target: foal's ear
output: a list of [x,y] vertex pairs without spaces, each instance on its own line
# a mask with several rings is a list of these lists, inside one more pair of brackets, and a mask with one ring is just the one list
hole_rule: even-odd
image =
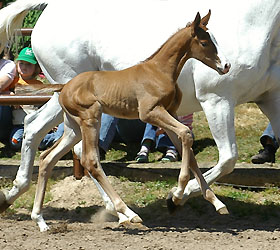
[[191,26],[191,34],[194,38],[196,32],[195,32],[196,30],[199,26],[201,21],[201,17],[199,12],[197,12],[195,19],[192,23]]
[[201,19],[201,25],[202,25],[206,27],[207,23],[208,24],[211,14],[211,11],[210,8],[208,14]]

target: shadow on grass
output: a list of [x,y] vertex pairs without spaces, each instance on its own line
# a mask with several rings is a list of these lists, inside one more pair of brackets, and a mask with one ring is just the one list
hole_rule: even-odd
[[[274,231],[275,229],[279,229],[280,207],[279,205],[260,205],[239,201],[224,197],[218,197],[227,205],[230,215],[221,215],[216,212],[213,206],[201,197],[196,197],[191,199],[173,215],[169,214],[166,207],[166,202],[164,199],[160,200],[143,208],[132,207],[136,213],[138,213],[143,220],[149,231],[158,231],[167,232],[171,231],[178,232],[185,232],[189,230],[205,231],[210,232],[220,232],[229,233],[234,235],[238,233],[249,229],[258,230]],[[121,228],[117,228],[113,230],[123,230],[127,233],[132,233]]]
[[129,144],[114,142],[110,148],[112,151],[112,149],[116,151],[123,151],[124,153],[121,157],[115,161],[122,162],[131,161],[135,160],[135,158],[140,148],[140,143],[127,143]]
[[0,141],[0,158],[11,158],[17,154],[17,151],[14,150],[10,148],[9,143],[6,141]]
[[206,148],[212,146],[216,146],[216,144],[214,140],[215,139],[209,138],[202,138],[204,139],[195,140],[193,144],[193,147],[192,147],[195,154],[195,155],[201,152]]
[[[128,234],[141,234],[148,231],[169,232],[184,232],[192,230],[210,232],[217,232],[228,233],[234,235],[249,229],[270,231],[279,230],[280,206],[271,204],[269,205],[262,205],[247,203],[224,197],[218,197],[227,205],[230,215],[219,215],[211,204],[206,201],[201,197],[196,197],[191,199],[174,214],[170,215],[167,210],[165,199],[160,199],[144,207],[129,206],[144,220],[144,229],[127,228],[115,225],[104,228],[107,230],[118,231]],[[64,223],[75,223],[79,222],[86,223],[94,223],[93,216],[98,220],[99,212],[104,208],[99,206],[79,207],[72,209],[62,209],[48,206],[44,208],[44,217],[51,226],[53,223],[47,220],[55,220]],[[4,217],[23,221],[30,220],[30,216],[23,214],[16,214],[8,216],[8,214]],[[117,223],[116,217],[108,216],[106,222],[113,222]]]

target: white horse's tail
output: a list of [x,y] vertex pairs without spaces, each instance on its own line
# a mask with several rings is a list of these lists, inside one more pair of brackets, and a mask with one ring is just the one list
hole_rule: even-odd
[[4,48],[7,44],[9,41],[13,41],[15,33],[15,30],[21,28],[22,26],[23,20],[28,13],[29,10],[41,9],[45,7],[48,3],[51,0],[17,0],[6,7],[0,10],[0,52],[2,52]]

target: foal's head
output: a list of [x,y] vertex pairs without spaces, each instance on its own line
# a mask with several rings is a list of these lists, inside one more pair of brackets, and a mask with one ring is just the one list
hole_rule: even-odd
[[189,25],[191,29],[192,40],[191,45],[191,56],[199,60],[208,66],[214,69],[220,74],[224,74],[228,72],[230,68],[230,64],[221,52],[216,41],[214,37],[208,30],[206,26],[210,18],[211,12],[209,9],[209,13],[201,19],[199,12],[197,14],[194,21]]

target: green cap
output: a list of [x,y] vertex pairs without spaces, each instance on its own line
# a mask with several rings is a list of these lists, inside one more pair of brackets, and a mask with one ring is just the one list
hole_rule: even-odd
[[31,48],[27,47],[23,49],[22,49],[19,54],[17,59],[15,60],[19,61],[20,60],[28,62],[32,64],[37,64],[37,61],[33,52]]

